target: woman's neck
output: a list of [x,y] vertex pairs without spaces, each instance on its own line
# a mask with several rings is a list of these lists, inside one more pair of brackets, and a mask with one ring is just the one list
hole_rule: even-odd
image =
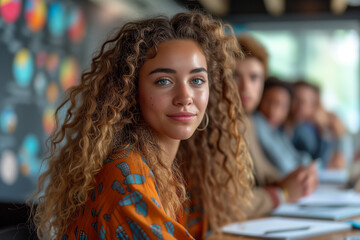
[[163,163],[170,167],[172,165],[179,147],[180,141],[181,140],[177,140],[168,138],[159,138],[158,141],[159,146],[161,150],[160,157]]

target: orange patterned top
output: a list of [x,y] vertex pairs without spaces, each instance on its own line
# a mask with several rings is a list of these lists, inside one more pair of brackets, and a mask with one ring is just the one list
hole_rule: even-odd
[[[89,199],[77,218],[71,223],[67,232],[62,239],[64,240],[77,239],[81,240],[94,239],[172,239],[193,239],[192,234],[199,239],[204,239],[206,228],[206,221],[203,221],[203,209],[195,205],[190,201],[189,205],[184,207],[184,213],[179,218],[179,222],[169,217],[165,212],[160,201],[157,188],[156,181],[152,172],[148,166],[145,159],[132,152],[126,154],[116,153],[106,160],[103,168],[96,177],[96,188],[89,193]],[[187,226],[192,235],[190,234],[182,224]]]

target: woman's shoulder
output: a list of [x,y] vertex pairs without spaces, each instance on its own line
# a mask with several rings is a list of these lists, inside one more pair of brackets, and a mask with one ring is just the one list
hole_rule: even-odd
[[110,154],[104,162],[103,169],[101,170],[101,174],[109,174],[116,173],[120,170],[123,176],[125,177],[134,173],[139,174],[146,174],[150,172],[149,166],[144,157],[137,153],[130,150],[125,151],[116,151]]

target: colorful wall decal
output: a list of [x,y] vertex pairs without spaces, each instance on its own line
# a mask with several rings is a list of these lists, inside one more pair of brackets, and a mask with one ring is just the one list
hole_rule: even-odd
[[58,85],[54,82],[52,83],[50,83],[47,88],[46,93],[46,97],[48,102],[52,103],[56,103],[57,99],[58,101],[59,93],[59,89]]
[[65,91],[70,87],[76,85],[76,84],[78,81],[79,69],[78,64],[76,59],[72,57],[67,57],[69,58],[64,59],[60,67],[60,77],[59,77],[62,89]]
[[45,51],[41,51],[37,53],[35,58],[36,66],[39,68],[43,67],[44,66],[45,66],[47,58],[47,53]]
[[86,16],[84,11],[80,8],[78,7],[73,9],[70,13],[68,23],[68,35],[70,40],[74,43],[78,43],[82,41],[86,33],[87,24],[86,20]]
[[64,5],[60,2],[54,2],[49,6],[48,17],[48,26],[49,30],[52,35],[57,37],[62,35],[65,32],[66,28],[66,13]]
[[55,117],[54,119],[55,110],[52,108],[46,108],[43,114],[43,118],[42,120],[43,124],[43,128],[46,134],[49,135],[54,131],[55,127]]
[[25,19],[28,27],[31,31],[35,33],[40,31],[44,26],[46,22],[47,14],[47,8],[44,0],[27,0],[25,7]]
[[0,124],[2,132],[7,133],[14,133],[17,125],[17,117],[12,107],[6,107],[6,108],[2,110],[0,117]]
[[16,156],[13,151],[8,150],[6,150],[2,152],[0,159],[0,177],[5,184],[9,185],[13,185],[16,181],[18,177],[18,162]]
[[34,82],[34,87],[35,91],[38,96],[42,96],[45,95],[45,91],[47,83],[47,81],[46,77],[44,73],[40,71],[35,75]]
[[32,55],[28,49],[22,48],[24,49],[22,49],[16,53],[13,63],[13,73],[15,80],[19,86],[23,87],[27,87],[30,83],[34,73],[34,61]]
[[40,167],[40,161],[38,158],[38,154],[40,149],[39,142],[38,138],[33,134],[28,134],[24,139],[20,148],[19,153],[20,170],[23,175],[29,177],[34,178],[38,175]]
[[55,73],[58,68],[59,64],[59,58],[58,54],[54,53],[52,53],[48,55],[47,58],[46,64],[46,68],[49,73]]
[[10,24],[14,22],[19,18],[21,11],[22,5],[21,0],[0,0],[0,15],[6,23]]

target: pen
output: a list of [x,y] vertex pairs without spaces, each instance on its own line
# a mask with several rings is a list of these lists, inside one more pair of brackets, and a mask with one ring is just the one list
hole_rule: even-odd
[[273,230],[265,231],[264,233],[265,235],[269,234],[278,233],[291,231],[306,230],[310,229],[310,226],[306,226],[304,227],[291,228],[281,229]]

